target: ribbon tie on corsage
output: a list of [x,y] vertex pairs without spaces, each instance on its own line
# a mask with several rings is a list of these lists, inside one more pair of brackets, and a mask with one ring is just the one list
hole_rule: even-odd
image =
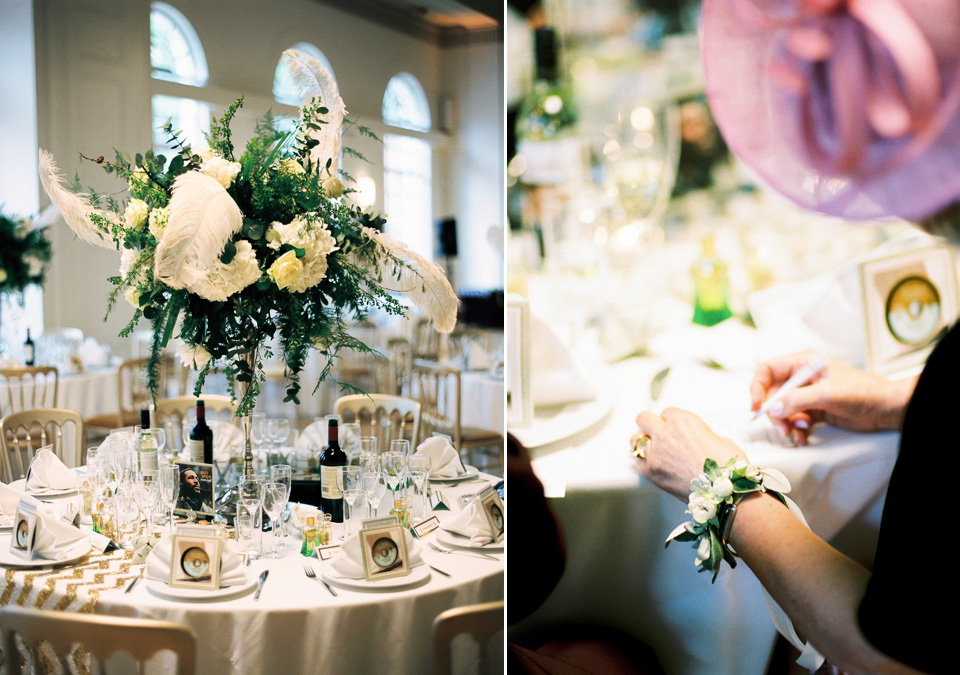
[[797,0],[791,3],[780,0],[733,0],[743,19],[764,30],[779,30],[783,36],[768,74],[784,96],[784,129],[795,129],[794,141],[813,169],[827,175],[876,175],[917,156],[936,138],[960,104],[960,80],[955,62],[950,64],[950,73],[942,73],[940,60],[952,53],[954,36],[922,24],[903,0]]

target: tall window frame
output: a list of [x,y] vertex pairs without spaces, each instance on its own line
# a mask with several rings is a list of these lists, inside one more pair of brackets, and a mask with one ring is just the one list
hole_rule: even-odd
[[410,73],[402,72],[392,77],[386,86],[382,104],[383,122],[392,129],[383,137],[384,169],[383,199],[388,233],[404,242],[420,255],[432,260],[435,256],[435,235],[433,226],[432,149],[430,142],[421,135],[431,130],[431,119],[428,101],[420,82]]

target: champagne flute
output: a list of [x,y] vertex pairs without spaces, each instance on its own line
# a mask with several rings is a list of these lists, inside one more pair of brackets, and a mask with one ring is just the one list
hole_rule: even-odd
[[381,457],[381,464],[385,480],[389,488],[394,494],[394,500],[396,500],[396,492],[400,488],[401,482],[405,480],[406,458],[402,453],[396,452],[386,452]]
[[349,513],[346,524],[346,535],[349,536],[353,533],[355,516],[354,507],[362,491],[362,474],[359,466],[346,465],[339,468],[340,475],[338,482],[340,490],[343,495],[345,503],[349,506]]
[[160,488],[159,492],[160,500],[164,506],[168,515],[169,531],[173,534],[174,512],[178,498],[180,481],[180,467],[176,464],[170,464],[159,467]]
[[[282,513],[286,510],[289,504],[289,498],[292,487],[292,471],[290,466],[286,464],[275,464],[270,467],[270,480],[276,482],[280,483],[285,486],[285,498]],[[284,541],[279,544],[287,549],[293,549],[292,545]],[[282,518],[280,524],[281,532],[285,526]]]
[[287,500],[286,486],[280,482],[269,481],[264,484],[264,496],[262,504],[264,511],[270,516],[274,535],[274,545],[264,555],[270,558],[281,558],[286,555],[286,551],[281,545],[280,516]]
[[383,479],[383,472],[379,470],[372,472],[365,472],[363,476],[364,488],[366,495],[366,499],[370,515],[370,517],[376,517],[378,512],[379,506],[386,493],[387,487]]
[[137,474],[135,486],[135,494],[137,503],[141,511],[144,515],[145,523],[145,532],[147,536],[151,536],[153,532],[154,518],[154,509],[155,509],[160,497],[159,477],[158,472],[145,472]]

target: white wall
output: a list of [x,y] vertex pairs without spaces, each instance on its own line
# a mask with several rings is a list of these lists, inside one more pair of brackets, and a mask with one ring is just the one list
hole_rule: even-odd
[[[401,70],[414,74],[425,88],[435,122],[439,117],[438,102],[442,94],[455,98],[459,113],[455,135],[434,131],[424,135],[435,147],[435,217],[454,215],[471,243],[466,246],[461,233],[461,251],[471,251],[479,260],[461,264],[460,285],[465,288],[502,287],[502,255],[485,241],[488,226],[502,224],[503,147],[502,42],[445,48],[389,29],[310,0],[169,0],[192,24],[205,48],[210,77],[208,86],[195,94],[221,109],[239,95],[247,96],[243,118],[237,121],[237,141],[246,141],[243,129],[270,108],[279,113],[284,107],[272,101],[273,72],[280,52],[298,41],[315,43],[329,59],[351,118],[383,134],[379,108],[388,79]],[[149,78],[149,0],[0,0],[0,30],[20,35],[16,54],[30,54],[27,29],[9,31],[7,16],[30,17],[27,8],[32,4],[36,35],[37,131],[16,134],[20,143],[15,147],[0,146],[0,171],[23,158],[34,158],[37,144],[53,153],[67,178],[79,171],[82,184],[112,193],[124,187],[91,163],[80,163],[76,153],[111,156],[113,147],[133,153],[150,148],[150,96],[155,93],[177,94],[176,86]],[[105,325],[102,321],[110,285],[105,278],[116,273],[119,254],[78,242],[62,221],[52,232],[55,261],[45,289],[45,317],[47,329],[74,325],[126,355],[130,349],[116,335],[133,313],[122,300]],[[378,180],[378,200],[373,208],[382,208],[382,154],[378,145],[345,138],[344,144],[357,146],[373,164],[346,159],[343,168],[354,176],[369,175]],[[21,95],[4,96],[5,106],[17,98],[18,113],[11,113],[21,126],[28,127],[29,85],[21,82]],[[9,184],[0,180],[0,203],[8,199]],[[35,166],[15,169],[21,177],[35,175]],[[7,72],[7,51],[3,50],[3,73]],[[4,120],[2,140],[8,140],[6,116]],[[36,180],[26,180],[36,193]]]

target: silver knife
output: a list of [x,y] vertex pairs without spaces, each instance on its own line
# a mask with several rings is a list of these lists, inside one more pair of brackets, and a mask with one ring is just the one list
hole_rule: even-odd
[[263,586],[270,570],[264,570],[260,575],[258,579],[258,585],[254,597],[255,600],[258,600]]
[[145,564],[141,569],[139,574],[130,582],[125,590],[125,594],[130,593],[139,581],[143,578],[145,571]]

